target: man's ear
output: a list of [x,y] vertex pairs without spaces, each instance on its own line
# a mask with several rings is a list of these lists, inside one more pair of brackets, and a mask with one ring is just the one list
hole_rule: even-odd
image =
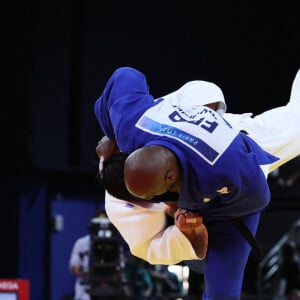
[[167,183],[173,183],[176,179],[176,177],[174,171],[170,170],[171,171],[167,171],[167,172],[164,179],[166,182]]
[[217,111],[219,104],[219,102],[213,102],[215,103],[211,103],[204,105],[214,110],[215,111]]

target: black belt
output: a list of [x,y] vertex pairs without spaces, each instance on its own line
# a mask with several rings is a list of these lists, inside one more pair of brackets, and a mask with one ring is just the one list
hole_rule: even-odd
[[238,219],[233,219],[231,220],[233,225],[244,238],[245,238],[252,248],[252,250],[256,258],[259,259],[263,256],[263,252],[261,247],[259,243],[254,236],[247,226],[245,224],[242,219],[236,218]]

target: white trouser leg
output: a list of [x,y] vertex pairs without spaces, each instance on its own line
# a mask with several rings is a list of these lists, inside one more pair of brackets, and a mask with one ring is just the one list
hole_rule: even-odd
[[300,70],[298,70],[292,86],[290,100],[287,105],[269,110],[252,118],[250,114],[237,115],[231,114],[225,114],[224,117],[234,127],[240,130],[246,130],[249,136],[253,139],[266,151],[278,157],[280,160],[269,166],[269,172],[273,171],[276,168],[299,155],[300,155]]

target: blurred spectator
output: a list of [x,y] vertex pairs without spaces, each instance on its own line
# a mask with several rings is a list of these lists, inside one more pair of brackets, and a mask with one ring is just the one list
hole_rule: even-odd
[[[103,239],[108,241],[117,233],[114,229],[104,210],[97,210],[89,221],[89,233],[84,236],[77,239],[74,244],[70,257],[69,266],[70,272],[76,276],[74,292],[74,300],[93,300],[104,299],[103,297],[98,297],[98,290],[102,289],[100,293],[107,293],[111,294],[105,299],[115,299],[114,294],[118,293],[117,289],[111,288],[108,283],[97,279],[97,284],[94,283],[96,266],[91,267],[90,264],[93,260],[92,251],[96,256],[94,247],[92,246],[95,238],[101,242]],[[117,267],[113,269],[113,278],[117,278],[119,291],[122,287],[122,293],[124,296],[125,284],[123,288],[123,277],[121,268],[118,265],[122,263],[120,259],[122,253],[115,249],[109,249],[109,254],[103,246],[102,252],[97,255],[102,254],[109,257],[116,252],[117,257],[116,260]],[[92,287],[97,289],[97,296],[91,296]],[[109,245],[111,244],[104,242],[106,243],[94,244],[99,248],[101,246]],[[109,277],[106,269],[106,279],[109,279]],[[100,264],[100,273],[103,268]],[[118,235],[116,239],[120,239]],[[120,272],[116,270],[120,268]],[[96,267],[99,267],[98,263]]]
[[[71,274],[72,272],[76,276],[75,285],[75,289],[74,291],[75,295],[74,300],[90,300],[90,296],[88,292],[89,287],[86,281],[86,277],[88,270],[89,265],[89,261],[88,257],[90,248],[90,234],[86,234],[85,236],[81,237],[75,241],[71,254],[70,259],[69,266]],[[107,218],[106,213],[102,211],[96,211],[92,217],[93,218],[99,217],[100,218]]]

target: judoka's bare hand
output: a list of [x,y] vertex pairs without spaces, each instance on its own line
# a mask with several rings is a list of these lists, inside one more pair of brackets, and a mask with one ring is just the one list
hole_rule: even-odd
[[188,238],[194,249],[196,253],[199,258],[203,259],[206,255],[208,244],[208,234],[207,230],[205,226],[202,222],[203,222],[203,218],[199,214],[192,212],[188,212],[180,208],[174,213],[174,220],[175,224],[184,235]]
[[103,157],[104,161],[108,160],[109,159],[115,154],[120,152],[115,141],[111,140],[106,136],[103,136],[101,140],[97,142],[99,143],[98,144],[96,148],[96,152],[99,158],[102,157]]
[[191,231],[198,227],[202,225],[203,219],[199,214],[193,212],[189,212],[183,209],[179,208],[178,208],[175,213],[174,216],[175,225],[182,231]]

